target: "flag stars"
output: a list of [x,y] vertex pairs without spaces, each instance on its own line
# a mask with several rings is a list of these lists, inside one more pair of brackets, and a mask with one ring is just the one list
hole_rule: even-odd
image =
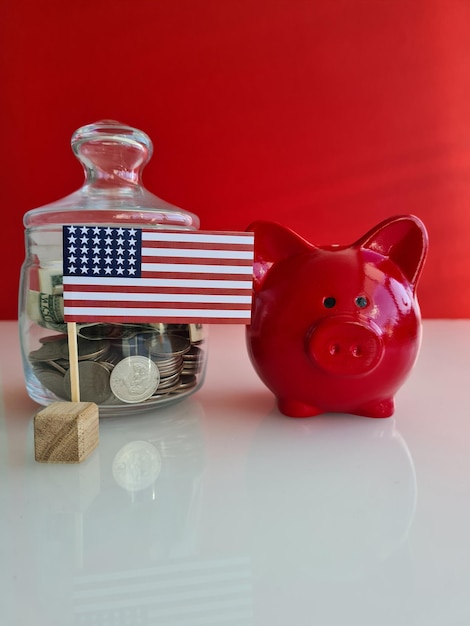
[[113,227],[76,225],[66,225],[64,229],[64,269],[69,275],[78,273],[92,277],[102,277],[106,276],[115,277],[136,277],[140,275],[140,229],[117,226]]

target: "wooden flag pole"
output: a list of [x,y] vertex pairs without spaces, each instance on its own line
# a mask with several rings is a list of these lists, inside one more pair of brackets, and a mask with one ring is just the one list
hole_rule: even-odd
[[77,335],[76,322],[68,322],[67,325],[68,341],[70,372],[71,396],[71,402],[80,402],[80,389],[79,382],[78,359],[78,348]]

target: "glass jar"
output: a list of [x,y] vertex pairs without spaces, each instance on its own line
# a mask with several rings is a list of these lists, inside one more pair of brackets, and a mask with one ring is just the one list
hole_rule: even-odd
[[[63,279],[63,225],[82,224],[102,232],[106,228],[161,230],[197,230],[200,224],[197,216],[169,204],[145,189],[141,181],[141,172],[152,155],[153,147],[150,138],[143,132],[115,121],[105,120],[82,127],[73,134],[71,143],[73,152],[85,169],[85,181],[80,189],[56,202],[27,212],[24,217],[26,257],[22,267],[19,300],[19,322],[21,347],[27,391],[33,400],[44,406],[58,400],[71,400],[70,369],[67,328],[64,318]],[[150,409],[181,400],[196,391],[203,382],[206,360],[206,328],[199,324],[146,321],[145,317],[123,322],[102,321],[98,314],[97,319],[77,324],[78,364],[80,400],[96,402],[100,408],[100,415],[130,414],[138,410]],[[137,385],[139,377],[146,377],[147,385]],[[129,381],[133,371],[134,383]]]

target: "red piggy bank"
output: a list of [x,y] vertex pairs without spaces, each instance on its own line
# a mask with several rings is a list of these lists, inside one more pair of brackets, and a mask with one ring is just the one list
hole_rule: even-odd
[[421,319],[415,291],[427,252],[428,240],[424,224],[414,216],[397,216],[382,222],[350,246],[315,246],[290,230],[272,222],[256,222],[248,228],[255,233],[254,293],[251,325],[247,326],[247,345],[251,361],[261,379],[275,395],[281,412],[292,417],[305,417],[327,412],[343,412],[372,417],[388,417],[394,413],[394,395],[406,378],[417,358],[421,336]]

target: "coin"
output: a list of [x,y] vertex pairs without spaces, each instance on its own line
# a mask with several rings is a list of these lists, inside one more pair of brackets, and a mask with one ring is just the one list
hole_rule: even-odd
[[54,361],[58,359],[62,356],[62,351],[64,344],[67,345],[65,342],[47,342],[42,344],[40,348],[34,350],[29,353],[29,359],[31,362],[50,361]]
[[42,365],[34,367],[34,372],[37,378],[44,387],[60,398],[65,398],[64,381],[64,375],[58,371]]
[[[78,325],[78,354],[80,387],[82,400],[111,405],[133,404],[152,405],[166,401],[169,395],[184,395],[196,385],[205,360],[205,350],[195,345],[188,324],[145,324],[94,323]],[[30,361],[41,384],[60,397],[70,399],[70,386],[68,337],[62,328],[53,328],[61,333],[40,338],[40,349],[30,352]],[[115,392],[111,385],[111,375],[119,364],[130,357],[143,359],[148,370],[148,360],[152,361],[158,369],[156,382],[152,381],[151,371],[148,391],[138,380],[137,372],[133,373],[134,381],[124,383],[122,372],[114,375]],[[87,362],[97,364],[98,368],[82,367]]]
[[128,337],[126,336],[122,338],[120,344],[120,348],[124,357],[132,356],[137,355],[142,355],[146,353],[146,349],[145,344],[149,337],[149,333],[154,333],[148,330],[141,333],[134,333]]
[[183,357],[185,361],[197,361],[202,360],[203,356],[203,350],[199,347],[195,345],[192,345],[189,350],[185,353]]
[[54,342],[59,341],[66,341],[67,339],[67,335],[65,334],[56,334],[54,335],[50,335],[39,338],[39,342],[43,344],[46,343]]
[[118,325],[96,323],[81,327],[77,332],[78,337],[93,341],[105,339],[122,338],[122,327]]
[[181,380],[179,376],[178,377],[172,384],[170,384],[160,383],[156,392],[152,397],[155,397],[160,395],[172,393],[178,390],[180,386],[181,382]]
[[157,366],[159,370],[161,378],[165,378],[179,373],[181,369],[181,366],[171,367],[164,367],[160,366],[157,362]]
[[116,351],[111,350],[110,352],[105,355],[104,360],[100,361],[103,365],[107,367],[108,371],[114,369],[115,365],[122,360],[122,356]]
[[142,402],[152,396],[158,386],[160,379],[160,374],[158,368],[152,360],[143,356],[136,355],[127,357],[120,361],[114,368],[111,374],[110,379],[111,390],[116,397],[123,402],[130,403],[135,403]]
[[160,473],[162,465],[162,458],[157,448],[151,442],[138,440],[127,443],[119,450],[114,459],[112,465],[112,470],[113,476],[117,484],[121,487],[132,492],[145,489],[154,483],[157,479]]
[[58,371],[64,376],[67,371],[67,367],[63,367],[63,366],[60,362],[60,360],[54,361],[50,360],[52,361],[45,361],[50,367]]
[[191,345],[189,339],[175,334],[169,333],[165,335],[156,335],[154,336],[146,342],[146,348],[151,355],[158,356],[168,356],[180,354],[183,354],[188,351]]
[[[79,337],[77,342],[78,352],[78,360],[95,360],[107,352],[110,347],[110,342],[107,340],[89,340]],[[68,359],[69,357],[69,351],[68,344],[67,342],[61,345],[61,356]]]
[[182,377],[179,387],[180,391],[185,390],[195,387],[197,383],[197,377],[193,375],[189,375],[191,376],[186,376]]
[[176,368],[183,364],[183,355],[175,355],[168,357],[153,357],[154,362],[156,363],[158,367],[174,367]]
[[180,374],[181,373],[177,372],[176,373],[170,376],[166,377],[161,377],[160,382],[158,386],[158,391],[162,390],[168,387],[172,386],[177,382],[178,382],[180,378]]
[[[111,394],[110,381],[110,374],[107,368],[103,364],[93,361],[83,361],[78,364],[78,369],[80,396],[81,401],[92,402],[99,404],[106,401]],[[64,376],[64,392],[67,399],[71,398],[70,384],[71,384],[69,369]]]

